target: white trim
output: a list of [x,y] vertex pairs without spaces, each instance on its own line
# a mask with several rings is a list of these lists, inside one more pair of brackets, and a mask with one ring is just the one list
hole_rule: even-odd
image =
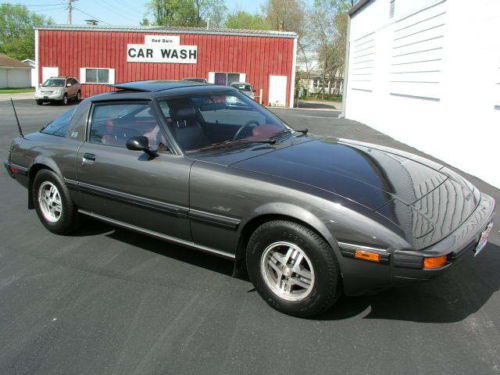
[[35,72],[36,76],[35,81],[35,87],[38,87],[39,83],[40,83],[39,80],[40,73],[39,68],[39,30],[35,29]]
[[[80,70],[80,83],[82,84],[103,85],[115,84],[115,70],[114,68],[102,67],[81,67]],[[86,71],[87,69],[108,70],[108,82],[86,82]]]
[[61,30],[80,31],[103,32],[113,32],[111,31],[122,32],[149,33],[184,34],[220,35],[241,36],[280,38],[297,38],[297,34],[294,32],[267,30],[248,30],[226,29],[217,29],[195,28],[182,27],[178,28],[173,27],[171,28],[153,26],[145,27],[135,26],[137,27],[104,26],[72,25],[47,25],[35,27],[35,30]]
[[115,69],[113,68],[109,68],[109,84],[115,84]]
[[213,83],[211,84],[215,83],[215,72],[209,72],[208,75],[208,83]]
[[299,39],[295,38],[293,44],[293,54],[292,73],[291,80],[290,101],[290,108],[294,108],[294,97],[295,89],[296,69],[297,49],[298,40]]
[[86,79],[86,74],[85,69],[87,68],[80,68],[79,71],[80,71],[79,82],[82,84],[86,83],[85,77]]

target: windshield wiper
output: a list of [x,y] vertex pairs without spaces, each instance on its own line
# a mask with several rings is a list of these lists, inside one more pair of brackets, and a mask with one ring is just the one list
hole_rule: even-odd
[[295,131],[304,134],[302,135],[307,135],[307,134],[309,130],[308,128],[303,128],[305,129],[296,129]]
[[227,140],[219,143],[215,143],[211,145],[207,146],[194,150],[188,151],[191,152],[196,152],[210,150],[223,148],[235,146],[245,144],[250,144],[254,143],[261,144],[269,144],[273,145],[276,143],[276,139],[268,138],[269,139],[255,140],[244,139],[236,140]]

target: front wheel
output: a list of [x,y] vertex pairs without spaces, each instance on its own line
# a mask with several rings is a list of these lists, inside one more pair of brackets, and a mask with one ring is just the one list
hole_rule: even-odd
[[64,94],[62,101],[63,106],[64,105],[67,105],[68,103],[68,98],[67,94]]
[[333,251],[323,238],[314,231],[302,225],[292,222],[279,220],[268,222],[260,226],[252,235],[248,243],[246,260],[249,276],[256,289],[263,299],[272,307],[287,314],[302,317],[309,317],[322,313],[334,304],[340,294],[340,271]]
[[37,173],[33,182],[33,199],[38,217],[44,226],[50,231],[57,234],[67,234],[76,228],[78,221],[78,216],[77,209],[70,198],[69,191],[59,177],[54,172],[44,169]]
[[81,93],[82,92],[78,91],[76,97],[76,101],[78,104],[81,100]]
[[43,105],[43,100],[36,100],[36,104],[39,105]]

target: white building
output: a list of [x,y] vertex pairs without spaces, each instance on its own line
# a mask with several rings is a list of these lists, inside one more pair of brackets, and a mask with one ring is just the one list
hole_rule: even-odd
[[0,54],[0,88],[22,88],[31,87],[31,67],[15,59],[11,58],[4,54]]
[[432,155],[495,186],[500,187],[500,37],[500,0],[477,0],[472,2],[463,0],[361,0],[351,11],[345,95],[345,117],[362,122],[422,151]]
[[30,59],[24,59],[26,60],[22,60],[22,63],[29,65],[31,68],[31,85],[32,87],[36,87],[37,85],[37,79],[36,75],[37,69],[36,63],[34,60]]

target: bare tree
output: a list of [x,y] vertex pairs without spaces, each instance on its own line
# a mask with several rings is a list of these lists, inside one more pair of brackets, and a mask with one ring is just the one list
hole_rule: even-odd
[[328,82],[333,83],[342,74],[345,62],[345,49],[347,36],[348,10],[356,1],[351,0],[315,0],[312,15],[314,19],[313,27],[312,31],[315,37],[321,68],[321,95],[324,96],[325,92],[325,86],[329,86],[329,90],[328,94],[332,95],[331,88]]

